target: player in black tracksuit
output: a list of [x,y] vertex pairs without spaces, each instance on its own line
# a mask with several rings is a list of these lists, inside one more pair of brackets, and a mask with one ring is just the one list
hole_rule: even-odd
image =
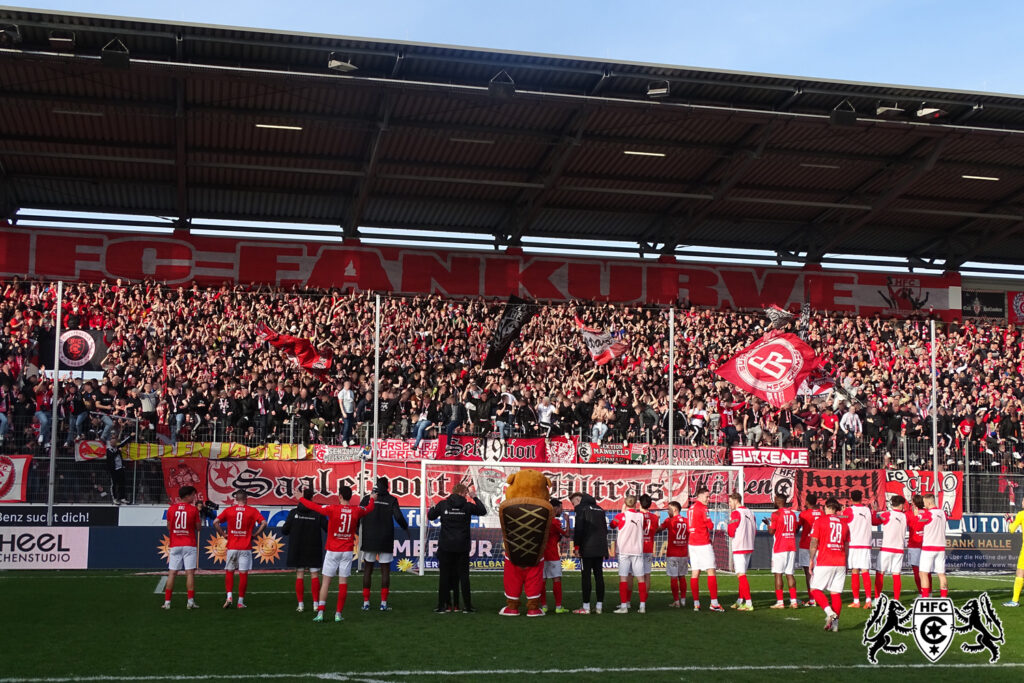
[[430,521],[440,518],[441,522],[437,554],[439,571],[438,606],[434,611],[439,613],[458,609],[459,584],[461,584],[464,612],[474,612],[472,605],[469,578],[469,555],[471,547],[471,516],[475,515],[479,516],[487,514],[487,510],[476,496],[472,496],[472,503],[466,497],[470,490],[463,484],[457,484],[453,489],[453,493],[429,509],[427,517]]
[[[363,562],[363,611],[369,610],[369,601],[374,565],[379,565],[381,572],[381,596],[380,611],[389,611],[388,596],[390,585],[390,570],[393,557],[395,535],[394,528],[395,522],[403,529],[412,542],[412,538],[408,523],[401,511],[398,500],[389,493],[389,483],[387,477],[379,477],[373,490],[376,494],[374,507],[361,521],[360,549]],[[369,504],[370,496],[364,496],[360,504],[364,507]]]
[[603,604],[604,592],[603,561],[608,556],[607,533],[607,517],[604,509],[598,506],[593,496],[575,491],[568,497],[574,505],[575,520],[573,540],[574,552],[581,560],[582,589],[583,605],[576,613],[590,614],[591,576],[592,572],[596,591],[596,610],[599,614]]
[[[311,576],[313,603],[313,610],[317,612],[320,589],[319,571],[323,560],[324,538],[323,534],[326,530],[326,518],[300,505],[290,511],[286,521],[282,528],[282,533],[289,536],[290,541],[288,545],[287,565],[296,569],[296,595],[298,603],[297,612],[304,612],[304,570],[308,569]],[[313,489],[307,489],[302,496],[308,500],[313,500]]]

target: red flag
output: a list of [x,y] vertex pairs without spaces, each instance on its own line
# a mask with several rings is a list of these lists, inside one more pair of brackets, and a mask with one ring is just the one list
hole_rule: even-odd
[[740,352],[716,370],[717,374],[738,387],[767,401],[775,407],[781,407],[794,398],[800,385],[817,366],[818,360],[811,348],[794,334],[780,334],[776,333],[763,337]]
[[583,336],[584,342],[596,365],[604,365],[625,352],[628,348],[626,344],[620,341],[614,341],[612,334],[596,329],[586,327],[582,321],[577,316],[575,320]]
[[333,362],[333,352],[330,348],[322,352],[317,350],[308,339],[278,334],[261,322],[257,329],[257,334],[260,339],[281,350],[305,370],[318,375],[325,375],[331,369]]

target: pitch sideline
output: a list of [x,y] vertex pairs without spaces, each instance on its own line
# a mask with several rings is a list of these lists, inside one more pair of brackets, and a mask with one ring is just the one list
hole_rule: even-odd
[[983,664],[961,663],[938,664],[918,663],[899,664],[753,665],[634,667],[599,667],[528,669],[421,670],[400,670],[351,673],[329,672],[239,674],[154,675],[150,676],[119,676],[97,675],[81,677],[21,677],[0,679],[0,683],[71,683],[78,681],[89,683],[103,683],[115,681],[125,681],[130,683],[154,681],[206,681],[256,679],[266,680],[299,679],[364,682],[381,681],[381,677],[404,678],[452,676],[457,677],[496,675],[554,675],[632,673],[699,673],[775,671],[829,671],[845,669],[884,670],[906,670],[915,669],[938,670],[1023,668],[1024,664],[1015,662],[1002,664]]

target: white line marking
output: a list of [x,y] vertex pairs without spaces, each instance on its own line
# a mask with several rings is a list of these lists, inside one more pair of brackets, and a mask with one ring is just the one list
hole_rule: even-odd
[[0,679],[0,683],[72,683],[76,681],[99,683],[110,681],[144,682],[149,681],[203,681],[257,679],[271,680],[282,679],[306,679],[340,681],[361,681],[367,683],[378,683],[385,677],[413,678],[420,677],[475,677],[493,675],[559,675],[625,673],[654,673],[788,671],[829,671],[849,669],[879,670],[924,669],[932,670],[945,669],[1007,669],[1024,667],[1024,663],[1014,662],[992,664],[980,663],[917,663],[895,664],[755,665],[633,667],[595,667],[556,669],[499,669],[451,670],[402,670],[350,673],[333,672],[218,674],[122,676],[101,675],[66,677],[24,677]]
[[164,576],[160,578],[153,594],[162,594],[164,591],[167,582],[167,578],[168,577]]

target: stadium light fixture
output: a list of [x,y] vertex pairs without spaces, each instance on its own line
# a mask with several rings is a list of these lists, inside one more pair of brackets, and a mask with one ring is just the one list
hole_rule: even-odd
[[847,98],[837,105],[830,114],[830,124],[837,126],[845,126],[843,127],[855,126],[857,122],[857,112],[850,101]]
[[48,33],[49,44],[52,49],[58,51],[68,52],[74,49],[76,41],[75,33],[70,31],[53,30]]
[[667,97],[670,93],[671,84],[666,80],[650,82],[647,88],[647,97],[651,99],[659,99]]
[[0,25],[0,47],[7,48],[13,47],[21,43],[22,39],[19,25],[8,24],[10,25]]
[[933,120],[946,116],[948,112],[938,107],[928,107],[923,102],[916,112],[916,117],[920,119]]
[[501,70],[488,82],[488,91],[491,96],[504,99],[512,97],[515,92],[515,82],[505,70]]
[[101,48],[101,62],[103,66],[111,68],[126,69],[130,67],[130,54],[126,45],[118,38],[114,38]]
[[304,130],[302,126],[287,125],[277,124],[267,124],[259,123],[254,125],[256,128],[265,129],[280,130],[295,131],[299,131]]
[[961,176],[963,179],[985,181],[998,181],[1001,179],[997,177],[983,176],[965,174]]
[[59,109],[60,108],[51,110],[53,114],[72,116],[81,116],[99,118],[106,116],[103,111],[85,111],[81,110]]
[[449,140],[451,142],[468,144],[491,145],[495,144],[495,140],[489,139],[470,138],[458,137],[450,137]]
[[347,73],[358,70],[358,67],[338,53],[332,52],[329,56],[327,67],[330,70],[342,73]]
[[905,109],[899,107],[897,103],[894,103],[890,105],[884,105],[880,103],[876,106],[876,116],[885,119],[892,119],[900,117],[905,113]]
[[666,153],[656,152],[652,152],[632,150],[625,150],[622,152],[626,155],[634,156],[651,157],[662,158],[666,157]]

